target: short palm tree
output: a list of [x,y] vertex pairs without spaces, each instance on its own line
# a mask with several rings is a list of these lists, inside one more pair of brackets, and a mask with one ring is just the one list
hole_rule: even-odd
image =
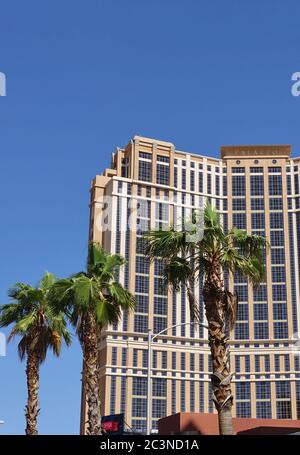
[[14,324],[8,339],[9,342],[14,336],[19,335],[21,339],[18,345],[18,350],[21,361],[26,357],[27,361],[26,371],[28,398],[25,410],[26,422],[26,429],[25,431],[27,435],[38,435],[37,420],[39,412],[38,394],[39,390],[39,370],[41,363],[45,360],[49,347],[55,355],[59,356],[63,339],[68,346],[71,342],[71,337],[67,330],[66,321],[62,312],[54,314],[48,300],[49,290],[55,281],[55,278],[53,274],[46,272],[39,283],[37,287],[33,287],[28,284],[22,283],[16,283],[14,287],[9,291],[9,297],[14,301],[0,307],[0,327],[5,327]]
[[[245,230],[233,228],[227,234],[221,225],[218,213],[208,203],[204,210],[203,227],[199,226],[199,217],[195,216],[191,223],[185,228],[178,230],[174,227],[164,230],[149,231],[145,234],[146,246],[145,254],[152,259],[159,256],[164,264],[164,272],[167,282],[172,285],[175,291],[186,288],[192,319],[199,319],[199,312],[194,294],[194,285],[197,280],[202,284],[203,298],[209,330],[209,343],[211,352],[213,371],[211,377],[214,403],[218,412],[220,434],[233,434],[231,411],[233,400],[231,389],[231,380],[232,376],[230,372],[228,342],[229,332],[228,328],[233,329],[237,311],[238,295],[229,291],[224,284],[224,271],[236,272],[248,278],[255,286],[262,281],[264,274],[263,252],[267,244],[265,238],[255,235],[248,235]],[[195,238],[199,228],[203,230],[203,237]]]
[[103,327],[118,321],[122,313],[133,308],[135,302],[133,296],[117,280],[117,273],[119,269],[126,261],[118,254],[110,254],[98,245],[94,243],[89,246],[87,266],[87,271],[79,273],[68,278],[57,281],[52,288],[51,296],[55,310],[66,312],[76,329],[83,352],[83,379],[87,408],[87,433],[91,435],[101,434],[101,424],[100,403],[98,335]]

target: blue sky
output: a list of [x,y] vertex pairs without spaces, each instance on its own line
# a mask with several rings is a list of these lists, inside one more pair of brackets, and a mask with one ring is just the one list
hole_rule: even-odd
[[[91,179],[109,165],[111,153],[117,145],[123,147],[135,133],[173,142],[179,149],[218,157],[220,144],[291,143],[294,155],[300,155],[300,98],[291,97],[291,74],[300,70],[300,5],[299,1],[257,0],[102,0],[28,1],[5,0],[0,3],[0,70],[7,76],[7,96],[0,98],[0,198],[1,208],[0,243],[1,261],[0,302],[5,304],[7,289],[17,280],[35,284],[46,269],[62,277],[82,269],[85,263],[88,229],[89,184]],[[49,357],[41,372],[39,429],[41,434],[76,434],[79,428],[81,352],[75,339],[72,348],[65,350],[59,360]],[[0,426],[0,434],[22,434],[24,429],[24,409],[26,398],[25,365],[19,362],[16,353],[16,344],[12,343],[5,358],[0,357],[0,419],[5,420],[5,425]]]

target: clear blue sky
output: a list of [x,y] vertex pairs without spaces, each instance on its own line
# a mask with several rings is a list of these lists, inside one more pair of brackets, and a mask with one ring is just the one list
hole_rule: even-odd
[[[25,1],[3,0],[0,9],[0,70],[7,75],[7,97],[0,97],[0,145],[1,261],[0,302],[6,303],[6,289],[16,281],[26,281],[34,284],[46,269],[63,276],[82,269],[85,262],[88,227],[89,182],[109,164],[111,153],[117,145],[122,146],[135,134],[173,141],[179,149],[217,157],[220,144],[269,143],[291,143],[295,154],[300,155],[300,98],[293,98],[290,93],[292,72],[300,71],[300,1],[262,0],[103,0]],[[41,371],[41,410],[39,424],[41,434],[78,433],[79,425],[81,353],[75,341],[72,348],[64,351],[60,361],[50,357]],[[22,433],[24,428],[23,410],[26,399],[24,365],[18,361],[14,342],[5,358],[0,358],[0,418],[6,422],[0,429],[0,434]]]

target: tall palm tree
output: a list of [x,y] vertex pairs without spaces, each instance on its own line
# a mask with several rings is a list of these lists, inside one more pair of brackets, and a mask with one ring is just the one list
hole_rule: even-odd
[[117,280],[117,273],[119,269],[126,261],[118,254],[109,254],[97,244],[93,243],[89,247],[87,266],[87,271],[79,273],[68,278],[57,281],[52,288],[51,297],[55,309],[66,312],[75,328],[82,347],[84,364],[83,371],[83,378],[87,407],[87,433],[91,435],[101,434],[101,429],[99,373],[99,362],[98,335],[101,329],[108,325],[118,321],[122,313],[133,308],[135,302],[133,296]]
[[27,359],[27,364],[26,368],[28,399],[25,409],[26,425],[26,435],[38,435],[37,420],[39,412],[38,394],[39,390],[39,370],[40,366],[45,359],[49,348],[52,349],[55,355],[59,356],[63,339],[68,346],[71,342],[71,337],[67,330],[66,321],[62,312],[54,314],[48,300],[49,290],[55,281],[55,277],[53,274],[46,272],[39,283],[37,287],[33,287],[28,284],[22,283],[16,283],[12,289],[7,293],[13,302],[0,307],[0,327],[6,327],[12,324],[14,325],[9,336],[8,341],[17,335],[22,336],[18,346],[18,351],[20,359]]
[[[211,377],[213,398],[218,413],[220,434],[233,434],[232,418],[231,413],[233,398],[231,391],[231,379],[233,374],[230,373],[228,344],[229,328],[233,330],[237,311],[238,297],[237,293],[233,293],[225,286],[223,276],[225,270],[231,273],[236,272],[249,279],[253,285],[257,285],[262,281],[264,274],[264,267],[263,252],[267,244],[265,238],[255,235],[248,235],[246,231],[234,227],[227,234],[221,225],[218,213],[208,203],[204,210],[203,226],[199,226],[199,217],[194,215],[192,223],[188,223],[188,228],[177,230],[174,226],[166,230],[150,231],[145,234],[146,245],[145,254],[152,259],[157,256],[163,259],[165,279],[176,291],[182,288],[186,289],[190,307],[191,319],[199,319],[199,312],[194,293],[194,285],[196,281],[201,281],[203,297],[208,325],[208,332],[213,370]],[[196,237],[199,229],[203,229],[203,236]]]

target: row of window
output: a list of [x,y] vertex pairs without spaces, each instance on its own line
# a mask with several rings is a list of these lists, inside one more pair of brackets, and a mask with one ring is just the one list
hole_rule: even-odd
[[[256,212],[251,214],[251,225],[253,230],[265,230],[265,213]],[[245,210],[242,212],[234,212],[232,216],[232,222],[234,226],[240,229],[247,229],[246,212]],[[283,212],[270,212],[270,229],[283,229],[284,225],[283,220]]]
[[[134,377],[132,385],[132,411],[131,411],[133,419],[146,417],[147,409],[147,378]],[[271,393],[271,382],[267,381],[259,381],[255,383],[256,418],[272,418]],[[280,419],[292,418],[291,403],[291,387],[289,381],[277,381],[275,385],[276,417]],[[152,383],[152,418],[157,419],[164,417],[166,414],[166,401],[167,391],[165,379],[153,378]],[[235,404],[237,417],[251,417],[251,387],[250,382],[237,382],[235,385]],[[171,396],[171,401],[172,413],[186,410],[186,389],[187,383],[181,380],[178,388],[178,382],[172,379]],[[204,412],[204,383],[191,383],[189,385],[189,410],[192,412],[197,411]],[[110,411],[112,414],[116,412],[116,377],[111,377],[111,386]],[[126,378],[122,378],[121,391],[121,408],[126,409],[126,394],[123,393],[126,389]],[[297,417],[300,418],[300,383],[296,383],[296,392]],[[195,390],[197,386],[199,401],[197,406],[195,400]],[[209,411],[212,412],[213,408],[211,399],[209,402]],[[178,401],[177,396],[180,391],[179,410],[177,406]],[[141,421],[132,420],[132,425],[136,423],[141,423]],[[210,394],[211,396],[211,388],[209,383]]]
[[[171,356],[171,365],[172,373],[180,371],[185,374],[187,370],[187,363],[189,360],[189,367],[190,377],[195,377],[193,373],[201,373],[201,377],[206,374],[212,371],[211,357],[208,357],[208,369],[204,368],[204,354],[189,353],[172,351]],[[291,371],[290,354],[274,354],[273,360],[274,360],[273,368],[275,372],[287,372]],[[148,365],[148,351],[144,349],[133,348],[132,367],[146,369]],[[267,354],[259,355],[254,355],[255,368],[255,372],[261,374],[262,372],[271,373],[271,356]],[[236,374],[251,372],[250,365],[250,355],[236,355],[234,358],[234,368]],[[112,367],[127,367],[128,357],[127,358],[128,351],[125,347],[119,350],[119,356],[120,366],[117,360],[118,351],[116,347],[112,347],[111,356]],[[167,352],[154,350],[153,357],[152,367],[167,370]],[[297,375],[300,371],[300,359],[297,355],[294,359],[294,369]],[[158,379],[155,383],[159,383]],[[158,361],[158,355],[160,360]],[[139,378],[134,379],[138,380]]]

